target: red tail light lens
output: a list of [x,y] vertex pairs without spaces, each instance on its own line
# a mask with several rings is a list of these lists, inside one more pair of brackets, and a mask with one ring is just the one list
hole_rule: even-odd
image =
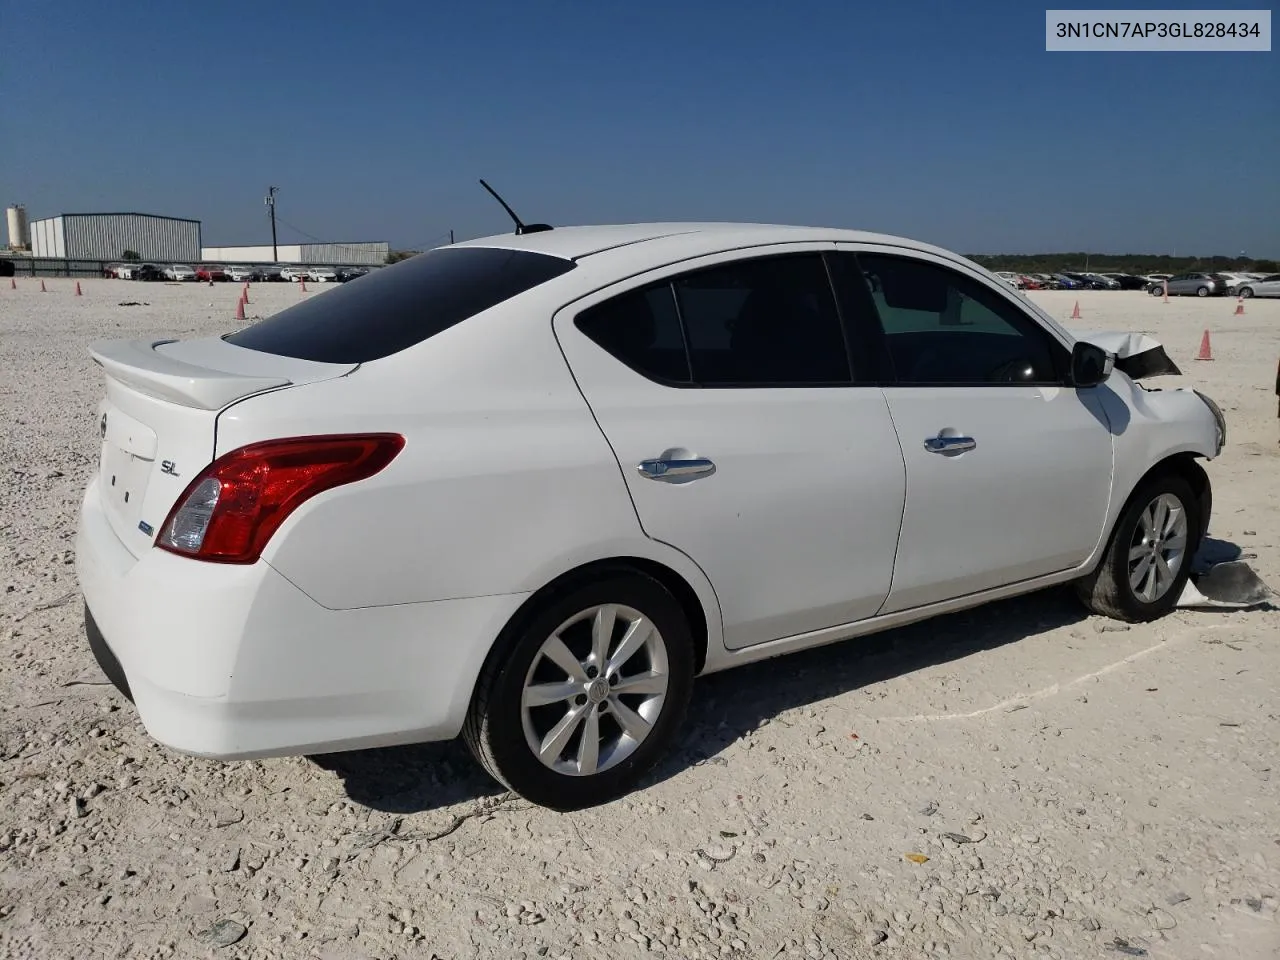
[[169,514],[156,539],[156,546],[177,554],[215,562],[246,564],[255,562],[278,527],[302,503],[321,492],[373,476],[389,464],[404,446],[404,438],[396,433],[302,437],[261,442],[236,449],[217,459],[190,483]]

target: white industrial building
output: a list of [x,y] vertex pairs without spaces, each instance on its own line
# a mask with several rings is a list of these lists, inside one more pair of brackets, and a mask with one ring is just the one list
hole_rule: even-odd
[[200,259],[204,262],[234,264],[279,263],[294,263],[312,265],[381,265],[385,263],[390,252],[389,242],[354,242],[350,243],[323,243],[281,244],[273,249],[272,244],[240,246],[211,246],[201,248]]
[[135,251],[143,261],[174,262],[192,262],[199,258],[201,247],[201,221],[137,213],[82,214],[60,215],[30,222],[32,254],[36,257],[65,258],[75,260],[120,260],[126,250]]

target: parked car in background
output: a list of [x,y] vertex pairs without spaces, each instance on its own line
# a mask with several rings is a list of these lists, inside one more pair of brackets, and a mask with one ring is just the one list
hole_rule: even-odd
[[1018,277],[1020,289],[1037,290],[1042,288],[1041,282],[1035,277],[1031,275],[1021,274]]
[[226,271],[222,266],[205,264],[198,267],[196,271],[196,279],[201,282],[226,282],[229,278]]
[[1145,274],[1142,278],[1152,283],[1158,283],[1170,279],[1174,275],[1161,273]]
[[1201,297],[1227,295],[1227,282],[1219,274],[1205,273],[1188,273],[1173,276],[1167,280],[1151,284],[1147,291],[1153,296],[1163,294],[1166,282],[1169,296],[1194,295]]
[[190,265],[178,264],[173,264],[164,268],[163,272],[167,280],[176,281],[194,281],[196,278],[196,271]]
[[258,265],[254,267],[252,279],[259,282],[280,282],[285,279],[282,275],[282,271],[280,267],[275,265]]
[[1244,282],[1236,289],[1236,293],[1242,298],[1263,297],[1280,297],[1280,274],[1273,274],[1257,279],[1251,279]]
[[[534,802],[562,810],[599,804],[632,790],[680,737],[695,677],[1069,582],[1087,609],[1121,621],[1150,622],[1175,610],[1211,517],[1211,482],[1199,461],[1220,455],[1227,427],[1216,404],[1188,387],[1143,390],[1129,333],[1077,335],[967,258],[909,240],[846,230],[738,224],[579,226],[474,240],[431,250],[222,337],[98,341],[89,348],[107,383],[90,447],[101,459],[82,499],[74,556],[88,643],[108,677],[132,699],[150,736],[178,751],[219,759],[305,754],[462,737],[494,779]],[[847,344],[880,343],[851,366]]]
[[133,272],[140,265],[133,262],[126,262],[115,265],[114,274],[114,278],[129,280],[133,279]]
[[1119,289],[1126,290],[1145,290],[1149,286],[1150,281],[1143,277],[1122,273],[1109,273],[1104,275],[1117,283]]
[[14,277],[16,273],[16,268],[14,262],[6,258],[0,258],[0,277]]
[[224,268],[227,277],[230,281],[239,282],[249,281],[254,279],[254,270],[248,266],[240,265],[232,265]]
[[307,272],[308,278],[317,283],[326,282],[337,282],[337,273],[333,268],[327,267],[317,266],[310,268]]
[[1040,284],[1041,289],[1057,290],[1062,288],[1061,282],[1052,275],[1047,273],[1037,273],[1032,275]]
[[308,268],[297,265],[285,265],[280,268],[280,275],[283,280],[292,281],[298,281],[310,278]]
[[1222,272],[1218,274],[1227,284],[1227,294],[1236,295],[1238,289],[1241,285],[1249,282],[1254,279],[1249,273],[1235,272]]
[[1111,282],[1105,280],[1098,275],[1080,272],[1071,272],[1064,275],[1070,278],[1078,283],[1080,289],[1102,290],[1110,288]]
[[344,267],[337,270],[337,278],[338,282],[345,283],[366,275],[370,272],[368,267]]
[[995,271],[994,275],[1016,289],[1020,289],[1022,286],[1018,275],[1009,271]]
[[1083,288],[1084,284],[1080,281],[1073,278],[1065,274],[1058,273],[1051,276],[1060,288],[1058,289],[1073,290],[1078,290]]
[[145,263],[134,266],[131,272],[131,279],[138,281],[146,281],[151,282],[164,280],[165,276],[163,270],[155,264]]

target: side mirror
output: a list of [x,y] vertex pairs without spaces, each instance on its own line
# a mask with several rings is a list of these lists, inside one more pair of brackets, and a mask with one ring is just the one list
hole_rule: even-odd
[[1077,341],[1072,349],[1070,373],[1072,386],[1079,388],[1094,387],[1105,381],[1111,373],[1114,366],[1115,356],[1092,343]]

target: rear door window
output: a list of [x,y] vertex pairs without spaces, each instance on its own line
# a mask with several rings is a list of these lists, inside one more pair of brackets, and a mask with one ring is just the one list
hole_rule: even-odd
[[224,338],[227,342],[256,351],[327,363],[362,363],[386,357],[421,342],[485,310],[574,269],[574,261],[534,252],[482,247],[447,247],[431,250],[304,301]]

